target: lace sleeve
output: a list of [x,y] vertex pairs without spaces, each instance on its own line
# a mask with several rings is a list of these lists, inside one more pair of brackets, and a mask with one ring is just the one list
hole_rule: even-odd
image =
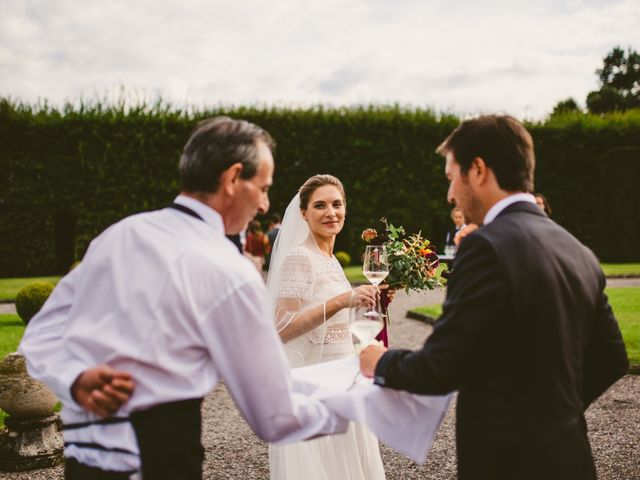
[[275,313],[276,329],[280,331],[287,327],[291,322],[295,321],[295,317],[304,310],[303,305],[312,298],[314,283],[314,274],[310,257],[297,249],[287,256],[282,265],[277,288],[277,295]]

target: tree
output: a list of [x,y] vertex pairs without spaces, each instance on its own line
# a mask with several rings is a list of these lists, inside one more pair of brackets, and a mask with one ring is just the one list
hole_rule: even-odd
[[603,60],[603,68],[595,70],[601,82],[601,88],[588,94],[586,102],[590,112],[599,114],[614,111],[623,111],[633,108],[640,108],[640,54],[629,47],[626,53],[621,47],[615,47]]
[[567,98],[567,99],[560,101],[554,106],[551,116],[559,115],[571,112],[579,112],[581,111],[576,101],[572,98]]
[[627,98],[617,90],[610,86],[603,86],[600,90],[590,92],[587,97],[586,102],[588,108],[591,113],[600,114],[615,111],[624,111],[629,108]]

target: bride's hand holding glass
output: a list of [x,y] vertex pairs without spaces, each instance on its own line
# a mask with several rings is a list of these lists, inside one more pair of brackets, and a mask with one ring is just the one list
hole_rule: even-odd
[[[363,298],[359,297],[356,289],[353,290],[351,297],[351,306],[349,312],[349,329],[357,338],[362,346],[367,345],[375,341],[376,335],[381,331],[384,326],[384,319],[385,315],[380,308],[380,304],[377,298],[378,291],[376,286],[369,286],[361,291],[368,294]],[[372,287],[374,288],[375,294],[372,299],[370,295]]]
[[355,288],[350,292],[346,292],[345,299],[347,302],[345,306],[349,308],[359,307],[372,308],[375,306],[379,294],[376,286],[372,285],[362,285]]

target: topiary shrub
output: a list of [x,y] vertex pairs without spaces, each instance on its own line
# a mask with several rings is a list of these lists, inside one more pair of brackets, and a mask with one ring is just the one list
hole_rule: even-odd
[[23,287],[17,294],[15,302],[17,314],[27,325],[30,320],[41,308],[55,287],[50,282],[34,282]]
[[344,268],[350,265],[351,261],[351,257],[347,252],[341,251],[339,251],[335,253],[335,258],[339,261],[340,265]]

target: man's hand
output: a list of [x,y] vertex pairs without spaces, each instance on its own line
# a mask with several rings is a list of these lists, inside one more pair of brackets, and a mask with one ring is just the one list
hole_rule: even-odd
[[132,378],[129,373],[115,370],[105,365],[101,365],[83,371],[76,379],[71,388],[71,393],[76,402],[85,409],[103,418],[112,415],[118,411],[122,405],[128,401],[132,394],[135,386]]
[[361,352],[360,355],[360,368],[361,372],[364,376],[370,378],[374,376],[375,368],[381,356],[388,350],[384,347],[376,344],[366,346]]
[[465,227],[462,229],[455,235],[453,240],[456,247],[458,247],[463,238],[479,228],[477,224],[470,223]]

